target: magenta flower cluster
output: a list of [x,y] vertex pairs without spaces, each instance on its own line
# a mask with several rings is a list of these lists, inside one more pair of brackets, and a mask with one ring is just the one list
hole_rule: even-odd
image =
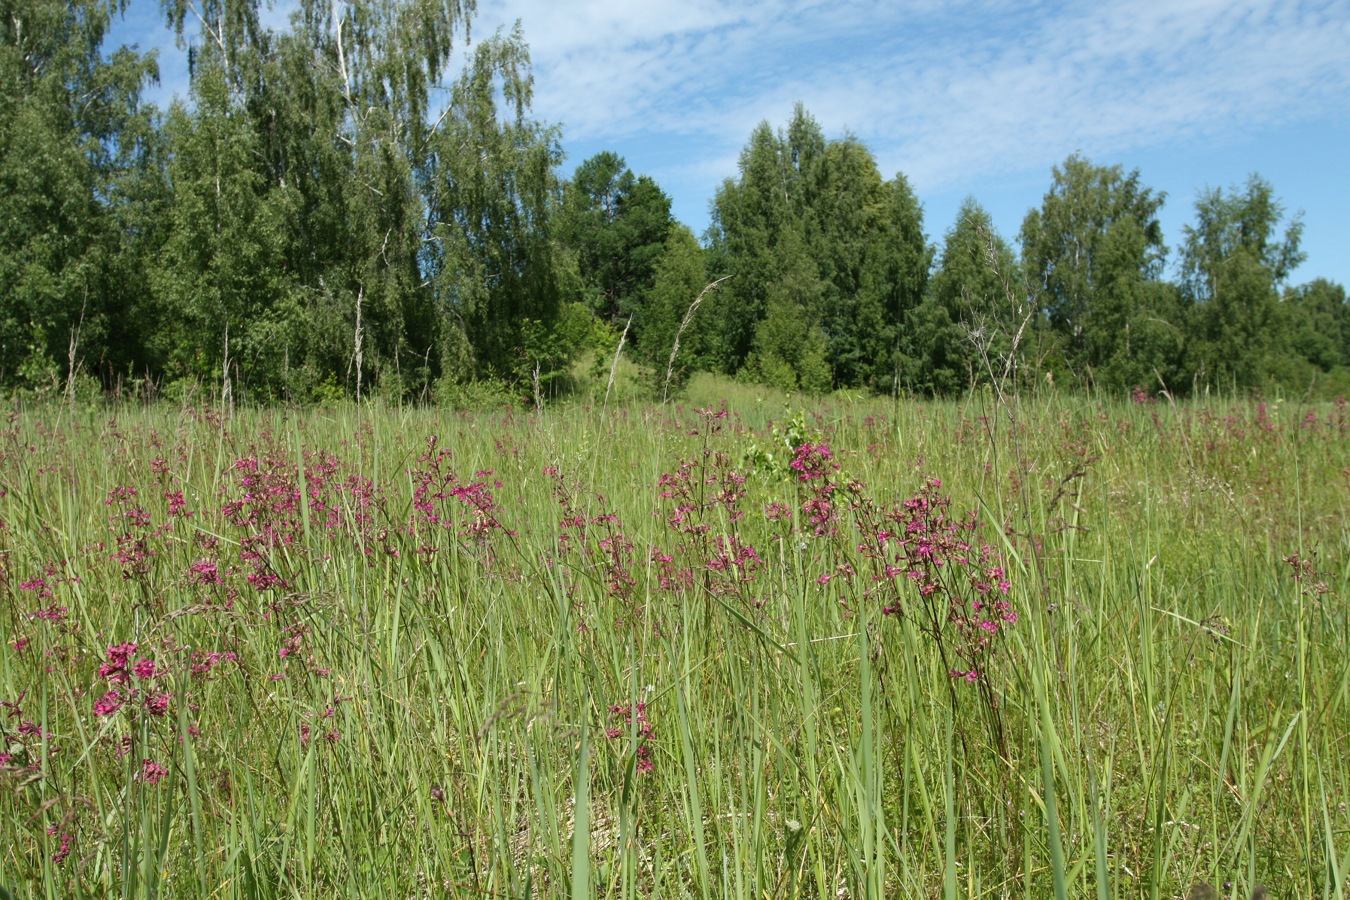
[[973,511],[957,518],[950,513],[951,498],[942,493],[940,479],[928,479],[919,492],[876,518],[860,517],[870,523],[866,539],[858,548],[891,588],[881,609],[884,615],[914,615],[925,630],[954,654],[950,676],[970,682],[978,681],[995,650],[998,637],[1019,618],[1009,599],[1011,584],[998,551],[981,538],[982,523]]
[[172,694],[159,688],[155,661],[143,657],[131,662],[139,647],[131,641],[107,647],[105,661],[100,666],[97,674],[112,686],[93,706],[96,716],[105,717],[115,715],[126,703],[138,703],[151,716],[162,717],[168,713]]
[[635,704],[611,705],[609,709],[612,718],[622,723],[609,728],[605,732],[606,737],[613,740],[622,739],[634,733],[636,745],[635,751],[637,771],[643,775],[655,769],[650,743],[656,732],[647,715],[647,707],[645,703],[639,702]]

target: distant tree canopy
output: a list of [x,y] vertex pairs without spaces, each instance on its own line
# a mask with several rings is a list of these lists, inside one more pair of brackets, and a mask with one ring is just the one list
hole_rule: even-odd
[[1139,348],[1130,344],[1131,326],[1140,315],[1147,315],[1168,304],[1160,284],[1165,252],[1157,213],[1166,199],[1141,185],[1138,170],[1125,175],[1120,167],[1099,167],[1075,155],[1053,170],[1053,183],[1040,209],[1029,212],[1021,229],[1024,265],[1039,293],[1046,324],[1058,343],[1058,363],[1078,381],[1103,379],[1117,389],[1132,379],[1131,361],[1138,357]]
[[921,207],[904,175],[882,176],[870,151],[853,135],[832,139],[800,104],[781,130],[763,121],[751,131],[735,173],[717,190],[703,244],[671,215],[671,197],[613,151],[597,153],[563,177],[562,131],[532,117],[534,79],[520,29],[478,40],[451,71],[452,50],[468,31],[474,0],[299,0],[284,30],[265,27],[258,0],[164,3],[166,25],[190,47],[191,96],[163,111],[141,102],[141,89],[158,76],[154,55],[102,47],[123,0],[10,0],[0,21],[0,391],[227,391],[240,398],[305,402],[371,394],[407,402],[459,397],[475,382],[563,391],[579,357],[619,342],[661,392],[703,369],[806,393],[839,389],[950,395],[1002,379],[1112,391],[1264,388],[1350,393],[1350,319],[1344,287],[1324,280],[1290,284],[1302,256],[1300,220],[1287,221],[1271,185],[1255,175],[1243,186],[1200,193],[1171,267],[1157,216],[1166,198],[1143,185],[1140,173],[1071,156],[1052,171],[1049,192],[1021,225],[1019,257],[972,198],[936,247],[925,236]]
[[654,283],[657,264],[664,253],[666,240],[673,223],[670,199],[650,177],[635,175],[618,154],[603,152],[580,164],[565,189],[555,228],[559,241],[575,255],[587,305],[602,321],[622,327],[625,319],[638,313]]
[[100,49],[117,6],[97,0],[24,0],[6,4],[0,23],[0,257],[0,385],[43,387],[59,380],[72,363],[90,359],[121,365],[132,360],[119,341],[133,328],[139,311],[136,305],[148,290],[141,261],[164,239],[161,214],[164,194],[152,177],[161,156],[152,116],[139,102],[140,86],[158,74],[153,58],[123,49],[105,58]]
[[962,204],[955,225],[947,232],[941,256],[922,304],[912,318],[914,367],[919,390],[936,394],[954,394],[969,386],[1004,377],[1005,361],[1013,351],[1013,339],[1029,313],[1021,292],[1022,278],[1019,265],[1010,247],[996,232],[989,214],[969,197]]
[[827,143],[818,124],[799,103],[786,130],[776,133],[766,121],[757,126],[739,160],[740,178],[726,180],[714,198],[709,250],[714,273],[733,273],[735,277],[717,298],[720,345],[713,354],[718,368],[788,389],[822,391],[837,387],[866,387],[887,392],[906,376],[911,342],[905,328],[906,316],[923,301],[932,255],[922,232],[922,210],[903,176],[883,180],[869,151],[853,137]]

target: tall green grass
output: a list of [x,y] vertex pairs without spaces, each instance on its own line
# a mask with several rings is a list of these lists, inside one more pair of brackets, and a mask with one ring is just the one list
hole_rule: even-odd
[[[695,381],[690,404],[550,407],[539,413],[345,407],[319,411],[238,411],[45,407],[15,411],[0,437],[0,593],[7,638],[0,659],[6,763],[0,788],[0,884],[17,897],[1086,897],[1180,897],[1191,881],[1232,882],[1235,897],[1264,881],[1276,897],[1347,897],[1349,874],[1350,625],[1350,427],[1343,407],[1233,401],[1174,406],[1041,398],[1009,411],[981,395],[950,403],[733,396],[726,419],[710,414],[713,386]],[[982,536],[1001,553],[1018,617],[973,685],[950,678],[951,662],[919,615],[885,615],[872,597],[846,496],[884,507],[914,495],[936,477],[956,513],[978,511]],[[839,536],[815,535],[802,505],[809,492],[787,463],[802,440],[827,442],[838,464]],[[110,646],[129,641],[163,673],[111,717],[94,714],[107,690],[142,686],[99,675]],[[742,541],[763,563],[692,571],[683,590],[663,589],[661,553],[681,557]],[[658,482],[690,460],[699,476],[698,532],[677,533]],[[712,502],[716,492],[729,470],[746,477],[738,503]],[[307,502],[287,508],[262,485],[298,490]],[[148,693],[172,694],[163,717],[140,705]],[[251,511],[249,525],[232,524],[229,503]],[[424,520],[419,497],[450,527]],[[213,561],[221,584],[192,568]],[[152,784],[145,760],[168,770]]]

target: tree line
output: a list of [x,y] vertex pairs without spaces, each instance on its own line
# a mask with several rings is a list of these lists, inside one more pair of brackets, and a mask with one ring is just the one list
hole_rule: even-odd
[[322,401],[347,396],[455,402],[497,385],[536,396],[566,390],[570,370],[583,354],[612,355],[620,345],[663,393],[702,369],[805,393],[844,389],[951,395],[994,380],[1118,390],[1285,388],[1330,393],[1350,391],[1350,312],[1343,287],[1321,279],[1293,286],[1301,233],[1263,179],[1200,194],[1171,266],[1157,217],[1165,197],[1141,184],[1139,173],[1073,156],[1055,168],[1043,204],[1025,217],[1016,253],[972,199],[936,247],[926,238],[921,207],[903,174],[884,178],[868,148],[852,136],[832,141],[800,104],[783,129],[760,123],[712,202],[712,224],[701,240],[671,216],[671,198],[612,151],[596,154],[563,178],[562,131],[533,117],[530,54],[519,28],[466,44],[475,0],[301,0],[283,31],[263,26],[258,1],[167,0],[166,23],[189,48],[190,98],[161,111],[140,96],[157,75],[155,55],[103,45],[126,0],[2,0],[0,59],[0,390],[166,393],[174,397],[202,387],[256,400]]

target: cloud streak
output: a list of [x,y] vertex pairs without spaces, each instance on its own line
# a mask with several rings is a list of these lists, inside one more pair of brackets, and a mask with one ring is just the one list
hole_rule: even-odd
[[1217,137],[1268,123],[1350,109],[1350,17],[1344,3],[1231,2],[1215,0],[1150,0],[1126,4],[973,2],[946,4],[921,2],[834,4],[756,0],[746,3],[595,0],[561,5],[552,0],[518,0],[481,6],[477,33],[520,17],[539,76],[535,110],[543,119],[565,122],[567,139],[620,146],[635,136],[697,142],[701,153],[724,158],[762,117],[781,123],[799,98],[832,134],[849,128],[870,145],[885,168],[905,170],[919,185],[938,188],[1004,171],[1045,168],[1062,157],[1066,142],[1089,153],[1114,152],[1180,136]]
[[[1139,0],[1122,4],[993,0],[826,3],[809,0],[586,0],[482,0],[472,32],[477,40],[520,19],[535,63],[535,113],[545,121],[563,123],[568,144],[622,146],[636,139],[677,144],[698,159],[731,159],[760,119],[782,122],[800,99],[832,135],[848,128],[868,143],[886,170],[904,170],[921,187],[939,189],[1008,171],[1049,167],[1068,145],[1088,153],[1115,153],[1165,140],[1218,138],[1307,116],[1350,114],[1350,3],[1266,0]],[[131,41],[164,47],[165,81],[160,97],[186,93],[185,79],[163,27],[151,17],[129,31]],[[280,3],[267,14],[270,23],[280,25],[287,4]]]

